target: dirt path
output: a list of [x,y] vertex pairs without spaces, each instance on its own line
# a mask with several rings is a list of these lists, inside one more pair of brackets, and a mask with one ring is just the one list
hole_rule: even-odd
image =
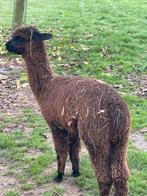
[[147,98],[147,75],[139,75],[132,73],[133,74],[129,74],[125,75],[126,80],[127,79],[133,93],[135,95],[145,98]]
[[131,138],[133,142],[137,149],[147,152],[147,140],[145,140],[144,134],[147,133],[147,127],[143,129],[136,133],[132,134]]
[[[35,99],[28,84],[28,83],[21,85],[19,79],[19,73],[24,69],[23,66],[23,61],[12,59],[10,62],[4,61],[6,63],[3,65],[0,64],[0,111],[2,111],[2,113],[6,113],[9,115],[16,115],[20,114],[23,108],[31,107],[36,113],[39,113],[39,108]],[[1,63],[1,58],[0,61]]]

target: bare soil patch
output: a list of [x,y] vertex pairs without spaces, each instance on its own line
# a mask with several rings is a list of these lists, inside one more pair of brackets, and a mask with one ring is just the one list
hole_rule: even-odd
[[[21,86],[19,80],[19,72],[24,69],[23,66],[23,61],[13,59],[8,62],[4,60],[4,63],[0,65],[0,110],[8,115],[19,115],[21,112],[23,108],[30,107],[37,113],[40,113],[40,110],[34,97],[28,84],[25,85],[25,87]],[[0,58],[0,60],[0,64],[2,61]]]
[[128,81],[130,85],[132,88],[133,93],[138,96],[145,98],[147,98],[147,75],[139,75],[133,73],[131,74],[127,74],[125,77]]
[[4,162],[0,164],[0,195],[4,195],[5,192],[11,190],[16,187],[18,183],[17,182],[17,181],[14,176],[6,176],[7,171],[10,165],[11,164],[5,161],[2,161]]
[[147,133],[147,128],[143,128],[145,129],[142,129],[136,133],[132,134],[131,138],[133,142],[137,149],[147,152],[147,141],[145,139],[144,134]]

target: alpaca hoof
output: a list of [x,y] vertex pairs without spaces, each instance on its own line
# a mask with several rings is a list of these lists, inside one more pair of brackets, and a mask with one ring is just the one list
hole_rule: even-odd
[[74,172],[72,174],[73,177],[79,177],[80,176],[80,172],[78,171]]
[[62,182],[63,181],[63,177],[55,176],[54,179],[55,182],[58,183]]
[[54,181],[58,183],[62,182],[63,178],[63,174],[59,172],[58,171],[58,175],[54,177]]

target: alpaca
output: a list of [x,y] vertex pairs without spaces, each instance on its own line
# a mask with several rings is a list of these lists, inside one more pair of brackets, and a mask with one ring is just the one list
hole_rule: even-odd
[[45,46],[43,41],[52,38],[51,34],[47,33],[40,33],[35,27],[29,26],[17,28],[13,33],[10,40],[6,44],[6,49],[11,52],[22,55],[25,62],[30,86],[35,97],[40,107],[43,116],[51,129],[57,158],[58,175],[54,178],[57,182],[61,182],[63,180],[66,158],[67,160],[68,153],[72,164],[72,175],[75,177],[80,175],[79,168],[79,161],[80,139],[81,138],[87,147],[99,187],[100,196],[108,196],[113,183],[114,186],[116,196],[126,196],[128,193],[128,184],[129,170],[127,164],[126,153],[129,135],[130,123],[130,117],[127,105],[122,99],[120,95],[109,85],[101,81],[75,76],[54,76],[50,66],[49,65],[46,53]]

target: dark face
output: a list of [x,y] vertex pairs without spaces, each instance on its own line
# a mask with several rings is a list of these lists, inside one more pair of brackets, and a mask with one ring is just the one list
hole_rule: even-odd
[[42,42],[42,41],[51,39],[52,35],[49,33],[41,33],[37,31],[32,27],[23,27],[18,29],[13,33],[12,37],[6,44],[6,48],[9,52],[13,52],[13,53],[21,55],[25,53],[25,50],[26,52],[29,45],[30,47],[30,40],[37,43],[38,42]]
[[6,49],[10,52],[12,52],[16,54],[22,55],[23,54],[25,50],[24,45],[25,40],[19,36],[16,36],[16,37],[9,40],[6,44]]

